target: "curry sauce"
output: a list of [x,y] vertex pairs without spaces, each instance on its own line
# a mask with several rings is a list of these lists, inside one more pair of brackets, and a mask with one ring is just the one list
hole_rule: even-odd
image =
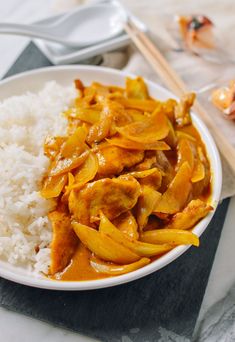
[[193,226],[213,209],[210,204],[211,186],[211,171],[205,147],[198,132],[191,122],[190,110],[194,100],[194,94],[185,95],[179,102],[171,99],[164,102],[149,97],[147,86],[141,78],[133,79],[127,78],[125,88],[109,86],[94,83],[86,88],[80,80],[75,82],[78,92],[74,105],[64,113],[68,121],[67,135],[59,137],[47,137],[44,148],[45,154],[50,160],[50,167],[44,180],[41,193],[43,197],[54,200],[57,208],[48,215],[52,224],[53,236],[51,244],[51,261],[49,277],[63,281],[76,281],[93,280],[128,273],[146,265],[160,257],[179,244],[199,245],[199,239],[192,231]]

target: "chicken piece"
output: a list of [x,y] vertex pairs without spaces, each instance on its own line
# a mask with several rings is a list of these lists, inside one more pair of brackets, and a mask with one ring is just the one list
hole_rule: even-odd
[[170,222],[165,228],[170,229],[189,229],[193,227],[198,221],[207,215],[209,211],[213,210],[213,207],[204,202],[199,199],[195,200],[192,200],[188,205],[182,212],[175,214]]
[[157,151],[156,154],[156,159],[155,166],[156,166],[164,173],[162,174],[172,173],[173,168],[171,164],[164,153],[165,152],[159,151]]
[[173,168],[171,164],[163,151],[157,151],[156,154],[156,162],[155,164],[158,169],[162,172],[162,182],[160,192],[164,192],[166,189],[168,185],[172,180],[174,176],[175,173]]
[[133,121],[132,117],[128,114],[123,106],[115,101],[110,100],[106,102],[107,109],[109,112],[113,120],[113,124],[117,127],[120,127],[128,124],[132,122]]
[[71,213],[78,222],[86,225],[90,225],[99,219],[100,210],[111,220],[117,217],[121,214],[133,208],[137,202],[140,192],[140,186],[137,180],[131,176],[120,176],[119,178],[113,179],[106,178],[87,184],[78,192],[72,190],[69,197],[69,208]]
[[155,167],[157,163],[157,155],[155,151],[146,151],[145,154],[143,161],[137,165],[133,168],[131,169],[134,171],[143,171],[151,169]]
[[99,177],[108,177],[120,174],[124,168],[129,168],[138,163],[142,160],[144,156],[144,152],[142,151],[129,150],[114,146],[110,145],[98,150],[97,155],[99,164],[98,173]]
[[53,233],[53,237],[51,245],[51,258],[50,273],[53,274],[63,270],[69,263],[77,247],[79,241],[77,237],[72,228],[70,221],[70,217],[66,213],[56,210],[48,214],[48,216],[52,224]]
[[113,224],[121,231],[127,235],[132,239],[136,240],[139,238],[138,227],[136,220],[131,211],[127,211],[119,216],[115,219],[114,218]]
[[162,179],[162,173],[156,168],[155,167],[155,172],[151,174],[150,174],[143,178],[139,180],[139,181],[141,185],[150,187],[155,190],[157,190],[161,187]]

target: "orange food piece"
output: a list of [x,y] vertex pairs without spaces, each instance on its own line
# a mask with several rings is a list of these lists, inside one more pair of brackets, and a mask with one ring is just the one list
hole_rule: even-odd
[[135,122],[131,124],[127,125],[123,127],[117,128],[118,132],[127,139],[138,142],[150,143],[150,144],[163,139],[168,135],[169,131],[169,127],[168,120],[165,114],[158,107],[149,118],[147,117],[142,121]]
[[142,230],[146,225],[148,221],[148,217],[151,215],[155,208],[162,195],[151,187],[144,185],[143,185],[141,189],[142,191],[137,204],[137,220],[140,230]]
[[139,99],[128,99],[124,97],[118,97],[117,96],[116,101],[121,104],[126,108],[129,109],[133,109],[150,112],[153,112],[159,104],[159,101],[148,99],[143,100]]
[[125,109],[125,111],[129,116],[131,118],[132,122],[142,121],[143,119],[144,114],[143,113],[141,110],[133,109]]
[[53,274],[63,270],[70,262],[73,255],[78,245],[78,239],[72,228],[70,221],[70,216],[63,212],[57,210],[47,214],[50,220],[52,225],[53,234],[53,238],[51,244],[51,258],[50,273]]
[[141,99],[141,100],[149,98],[148,91],[147,87],[145,83],[141,77],[137,77],[136,79],[132,79],[128,77],[126,79],[126,94],[128,98]]
[[65,114],[68,118],[77,119],[78,119],[85,122],[90,124],[94,124],[100,120],[100,111],[98,110],[87,108],[80,106],[78,107],[76,107],[72,108],[65,112]]
[[83,83],[80,79],[76,79],[74,82],[76,90],[77,89],[78,90],[83,94],[83,92],[85,88]]
[[75,171],[74,176],[74,188],[78,188],[82,186],[94,178],[98,170],[98,160],[96,155],[94,154],[96,153],[89,152],[89,154],[87,158],[81,167]]
[[99,215],[100,209],[111,220],[117,217],[121,214],[133,208],[137,202],[140,192],[140,186],[136,179],[130,176],[120,176],[120,177],[113,179],[106,178],[87,184],[78,192],[73,190],[70,194],[69,199],[69,210],[77,221],[88,225],[95,222],[99,219]]
[[173,246],[165,244],[160,245],[150,244],[135,240],[131,240],[128,236],[115,227],[108,219],[105,215],[101,213],[100,219],[99,232],[103,233],[111,238],[118,243],[134,252],[135,253],[140,256],[147,257],[158,255],[170,250]]
[[72,225],[75,232],[83,244],[91,251],[100,258],[104,260],[114,262],[120,264],[126,264],[134,262],[140,259],[138,255],[129,249],[118,243],[112,239],[108,236],[94,229],[82,224],[74,222]]
[[195,199],[197,200],[192,200],[183,211],[178,213],[174,215],[170,222],[167,224],[166,228],[171,229],[189,229],[193,227],[198,221],[204,217],[212,210],[213,210],[213,207],[205,202],[204,202],[199,199]]
[[102,102],[107,98],[110,93],[110,91],[108,87],[101,84],[97,82],[93,82],[91,86],[92,90],[93,88],[95,92],[95,100],[98,102]]
[[55,275],[55,279],[74,280],[101,279],[109,276],[127,273],[146,265],[157,257],[169,251],[179,244],[199,244],[198,237],[186,230],[191,228],[213,208],[205,202],[210,194],[211,171],[206,151],[197,130],[192,125],[190,111],[195,95],[189,94],[183,96],[179,102],[173,99],[162,101],[152,99],[149,95],[147,86],[141,76],[134,79],[127,78],[125,88],[94,83],[87,87],[79,79],[74,82],[79,94],[73,105],[64,114],[68,121],[66,136],[60,137],[47,137],[44,146],[44,153],[50,160],[48,173],[45,177],[41,194],[46,198],[54,198],[58,209],[49,214],[53,229],[51,273],[60,272],[66,267],[65,277],[60,273]]
[[135,171],[143,171],[154,168],[157,166],[157,153],[154,151],[145,151],[145,156],[142,162],[137,165],[132,169]]
[[157,204],[153,212],[157,212],[169,214],[173,214],[183,209],[188,199],[189,194],[192,188],[191,181],[190,182],[192,172],[188,162],[184,162],[180,167],[176,175],[170,184],[167,190],[163,194],[160,201]]
[[150,231],[144,232],[141,235],[141,241],[148,243],[164,244],[179,245],[187,245],[191,244],[198,247],[199,245],[199,238],[193,233],[188,231],[177,229],[169,229],[166,228],[162,229],[158,229]]
[[[105,104],[109,113],[113,120],[113,124],[117,127],[123,126],[132,122],[133,120],[132,118],[125,109],[122,105],[114,101],[108,100],[110,101],[106,101],[106,104]],[[113,126],[113,131],[114,129],[114,127]]]
[[169,119],[168,118],[169,132],[166,138],[165,137],[165,142],[172,148],[174,148],[176,146],[178,139],[174,129],[173,125]]
[[137,239],[139,238],[138,227],[136,220],[134,216],[131,212],[132,211],[128,211],[120,215],[115,219],[113,220],[113,224],[121,231],[127,235],[132,239],[138,240]]
[[52,164],[52,166],[49,172],[49,176],[56,176],[69,172],[74,169],[80,166],[85,161],[89,154],[89,153],[90,152],[86,151],[79,155],[76,155],[76,154],[69,158],[65,158],[57,160],[55,160]]
[[47,199],[58,197],[62,191],[67,182],[68,177],[67,174],[64,174],[60,175],[52,177],[47,177],[44,182],[43,185],[43,187],[40,193],[41,193],[41,196]]
[[195,159],[195,146],[193,146],[193,144],[190,140],[183,138],[179,140],[177,151],[178,162],[177,160],[177,168],[179,168],[184,162],[188,162],[188,163],[192,170],[194,169]]
[[195,183],[200,181],[204,179],[205,175],[205,167],[202,162],[198,159],[197,158],[193,172],[191,180],[193,184],[194,183]]
[[91,144],[94,142],[99,142],[105,138],[109,136],[109,134],[111,127],[112,122],[112,118],[108,109],[109,108],[105,106],[103,110],[100,115],[100,120],[90,127],[89,132],[87,137],[87,141],[90,145]]
[[142,258],[139,260],[133,263],[125,265],[120,265],[108,263],[101,260],[93,256],[92,256],[90,260],[90,263],[92,267],[96,270],[96,272],[102,273],[110,275],[120,275],[132,272],[150,263],[152,261],[148,258]]
[[155,170],[154,172],[141,179],[139,181],[141,185],[151,187],[153,189],[157,190],[161,187],[162,181],[162,172],[160,172],[160,170],[156,168],[154,168]]
[[138,179],[142,179],[147,177],[153,174],[157,171],[158,171],[157,168],[151,168],[146,170],[140,171],[133,171],[128,174]]
[[62,199],[64,203],[65,202],[68,201],[68,197],[71,191],[71,190],[75,189],[77,190],[79,189],[88,182],[92,180],[95,176],[98,170],[98,160],[95,154],[91,152],[89,152],[89,154],[83,165],[74,172],[74,177],[70,172],[69,175],[69,179],[70,181],[67,187]]
[[115,146],[108,145],[103,148],[98,149],[97,156],[99,164],[98,173],[100,177],[108,177],[120,174],[124,168],[129,168],[138,163],[143,159],[144,155],[144,151],[135,151],[135,152]]
[[107,142],[111,145],[117,146],[125,149],[136,150],[170,150],[170,146],[168,145],[163,141],[155,141],[154,143],[138,142],[129,140],[122,137],[114,137],[110,139],[106,139]]
[[82,153],[86,148],[85,141],[87,135],[87,131],[85,127],[83,125],[82,127],[78,127],[74,132],[74,133],[69,136],[65,142],[61,147],[61,157],[64,158],[68,158],[73,157],[74,154],[78,155]]
[[65,137],[57,137],[47,136],[44,143],[44,154],[49,158],[52,160],[54,159],[59,152],[61,147],[65,140]]
[[190,134],[187,133],[183,131],[177,130],[175,130],[177,138],[180,139],[187,139],[193,142],[194,143],[196,142],[196,138]]
[[178,127],[182,127],[186,125],[188,125],[192,123],[190,112],[190,108],[191,108],[194,102],[195,98],[195,93],[190,93],[182,96],[179,103],[176,105],[175,110],[175,120]]

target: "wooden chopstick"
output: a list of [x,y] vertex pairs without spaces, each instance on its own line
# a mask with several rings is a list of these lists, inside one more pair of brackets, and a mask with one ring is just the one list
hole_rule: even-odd
[[[145,33],[140,30],[134,23],[128,21],[125,25],[125,29],[127,33],[140,51],[162,80],[171,91],[179,97],[188,92],[186,85],[183,81],[167,61],[158,49],[148,37]],[[216,125],[213,120],[204,108],[200,104],[196,99],[194,106],[194,110],[200,117],[207,126],[211,132],[221,153],[235,174],[235,150],[232,145],[228,142],[226,138]]]

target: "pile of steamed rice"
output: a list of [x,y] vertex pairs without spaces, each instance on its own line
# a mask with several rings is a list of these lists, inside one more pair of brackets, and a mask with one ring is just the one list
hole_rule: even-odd
[[43,178],[47,170],[49,163],[48,158],[44,156],[43,150],[44,140],[47,135],[62,135],[66,133],[67,120],[60,114],[72,103],[77,91],[72,87],[63,87],[54,82],[50,82],[45,85],[44,89],[37,94],[28,93],[24,95],[12,97],[0,103],[0,259],[16,265],[22,266],[36,272],[47,272],[50,262],[50,244],[52,237],[51,226],[47,216],[48,212],[54,208],[54,201],[43,199],[40,195],[40,190]]

